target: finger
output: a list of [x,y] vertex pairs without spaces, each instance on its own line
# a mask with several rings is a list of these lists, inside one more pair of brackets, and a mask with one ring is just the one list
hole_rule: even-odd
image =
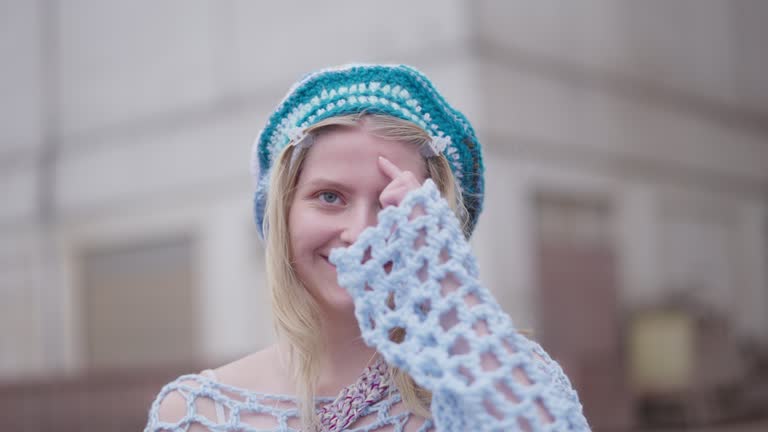
[[393,163],[384,157],[380,155],[378,159],[378,164],[380,168],[385,175],[393,181],[401,172],[400,168],[399,168]]

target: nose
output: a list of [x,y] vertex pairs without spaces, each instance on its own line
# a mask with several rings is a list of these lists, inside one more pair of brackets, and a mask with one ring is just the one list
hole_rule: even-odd
[[370,205],[359,205],[349,209],[346,215],[340,237],[341,241],[347,245],[354,243],[362,231],[371,226],[376,224],[377,215],[379,208],[378,203]]

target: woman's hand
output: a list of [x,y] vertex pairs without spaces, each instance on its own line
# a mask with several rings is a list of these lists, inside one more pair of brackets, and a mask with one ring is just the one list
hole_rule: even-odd
[[402,170],[383,156],[379,156],[378,161],[378,165],[380,169],[390,181],[381,193],[379,199],[382,208],[389,206],[398,206],[405,196],[412,190],[418,189],[422,184],[412,172],[406,170]]

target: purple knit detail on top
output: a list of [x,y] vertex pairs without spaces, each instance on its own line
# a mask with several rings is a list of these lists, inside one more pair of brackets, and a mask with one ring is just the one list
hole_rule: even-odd
[[323,432],[336,432],[344,430],[353,423],[364,413],[366,408],[379,402],[385,395],[390,388],[387,365],[380,357],[375,364],[366,368],[356,382],[342,390],[334,401],[317,410]]

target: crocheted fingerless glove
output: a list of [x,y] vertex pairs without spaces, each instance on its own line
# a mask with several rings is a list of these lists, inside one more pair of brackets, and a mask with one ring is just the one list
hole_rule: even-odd
[[[463,235],[456,217],[431,180],[427,180],[422,187],[409,193],[398,207],[388,207],[380,212],[378,224],[365,230],[352,246],[332,251],[330,261],[336,266],[339,284],[347,289],[353,297],[356,316],[365,342],[379,351],[388,362],[410,374],[417,383],[433,393],[432,412],[437,429],[441,431],[510,431],[528,428],[533,431],[589,431],[576,393],[560,367],[539,346],[516,331],[508,315],[504,313],[489,291],[479,283],[476,261]],[[390,334],[397,328],[405,329],[405,338],[400,342],[394,341]]]

